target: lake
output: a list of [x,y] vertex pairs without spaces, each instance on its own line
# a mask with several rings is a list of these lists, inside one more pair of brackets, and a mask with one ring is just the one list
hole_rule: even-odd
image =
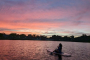
[[[90,43],[86,43],[76,42],[70,42],[56,41],[41,41],[27,40],[0,40],[0,60],[90,60]],[[46,50],[47,49],[52,49],[52,50],[56,49],[59,43],[62,43],[63,47],[62,51],[68,53],[72,55],[71,57],[67,57],[61,56],[61,58],[60,58],[57,56],[53,55],[49,55]]]

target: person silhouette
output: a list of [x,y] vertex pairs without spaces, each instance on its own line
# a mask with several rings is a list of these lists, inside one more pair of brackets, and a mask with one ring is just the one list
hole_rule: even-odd
[[62,44],[60,43],[57,49],[56,49],[52,52],[61,53],[62,53]]
[[62,44],[60,43],[57,50],[58,50],[59,53],[63,52],[62,51]]

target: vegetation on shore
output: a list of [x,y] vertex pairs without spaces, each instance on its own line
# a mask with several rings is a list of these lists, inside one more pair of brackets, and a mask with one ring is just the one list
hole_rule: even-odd
[[49,41],[47,40],[56,41],[68,41],[81,42],[90,42],[90,35],[88,36],[85,34],[81,34],[83,35],[75,38],[73,35],[69,37],[67,36],[61,37],[63,36],[56,35],[52,35],[52,36],[48,38],[47,36],[43,35],[37,35],[33,34],[32,36],[32,34],[28,34],[27,36],[24,34],[19,34],[21,35],[14,33],[12,33],[8,35],[4,33],[0,33],[0,40],[42,40]]

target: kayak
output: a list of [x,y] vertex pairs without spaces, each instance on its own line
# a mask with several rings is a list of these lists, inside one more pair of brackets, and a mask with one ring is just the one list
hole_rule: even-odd
[[66,53],[62,52],[61,53],[53,52],[53,50],[47,50],[47,52],[53,55],[53,54],[58,55],[64,56],[67,57],[71,57],[71,54]]

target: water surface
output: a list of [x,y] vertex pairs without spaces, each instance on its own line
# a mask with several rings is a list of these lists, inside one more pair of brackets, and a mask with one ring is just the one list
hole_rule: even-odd
[[[26,40],[0,40],[0,60],[90,60],[90,43],[84,43],[72,42],[68,42],[54,41],[40,41]],[[68,53],[72,55],[72,57],[63,57],[63,56],[59,58],[58,56],[53,55],[49,55],[46,50],[47,49],[52,49],[52,50],[56,49],[59,43],[62,43],[63,45],[63,52],[64,52]]]

